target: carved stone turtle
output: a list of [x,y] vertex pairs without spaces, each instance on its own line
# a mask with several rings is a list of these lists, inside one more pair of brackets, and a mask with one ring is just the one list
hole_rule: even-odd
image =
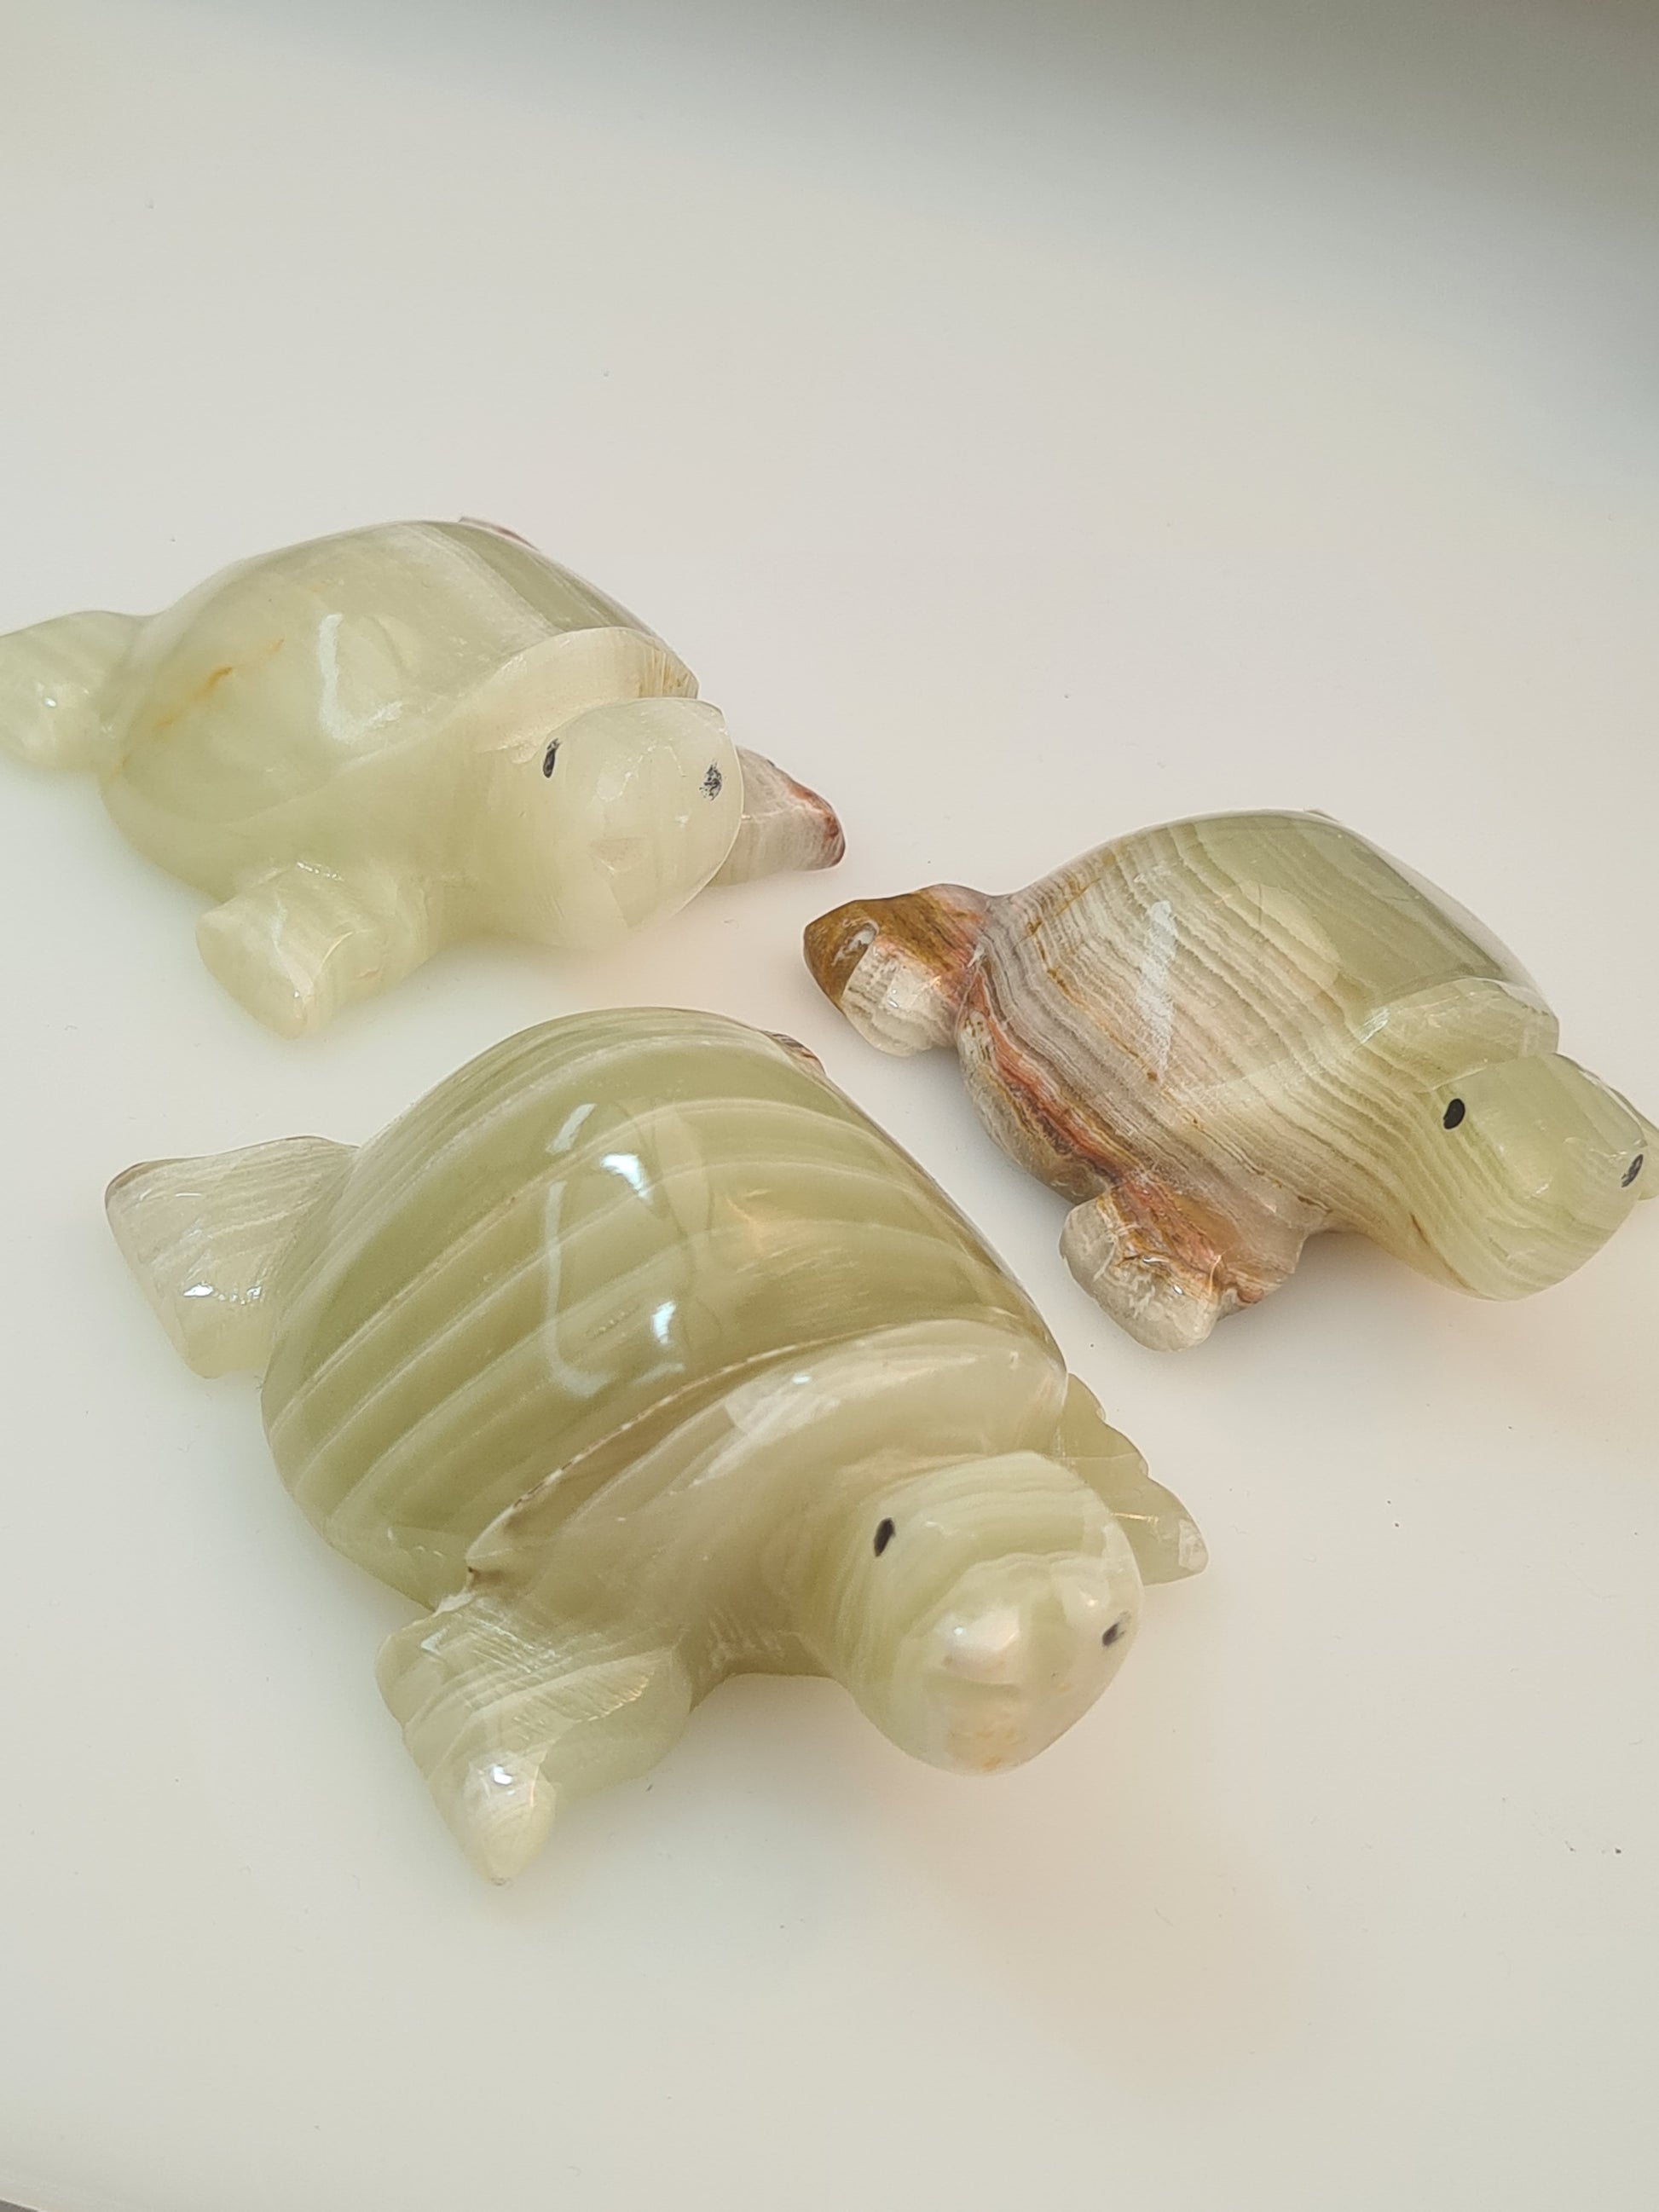
[[499,933],[557,946],[598,947],[674,913],[707,884],[835,863],[843,844],[830,808],[760,757],[737,749],[683,661],[614,601],[506,532],[475,523],[387,525],[310,542],[228,569],[158,617],[73,614],[0,639],[0,746],[39,764],[94,770],[112,817],[139,850],[221,902],[200,921],[198,942],[208,967],[249,1012],[284,1036],[319,1028],[341,1004],[395,983],[450,940]]
[[1074,1378],[1027,1297],[931,1181],[789,1043],[708,1014],[635,1009],[574,1018],[523,1033],[473,1060],[361,1149],[308,1138],[130,1170],[108,1194],[115,1237],[173,1341],[197,1371],[262,1373],[264,1421],[282,1480],[331,1545],[428,1609],[387,1644],[379,1669],[384,1693],[447,1820],[481,1869],[501,1880],[523,1866],[570,1799],[653,1764],[709,1689],[738,1670],[831,1674],[899,1747],[945,1768],[992,1771],[1033,1756],[1088,1710],[1132,1641],[1142,1587],[1202,1566],[1197,1529]]
[[1593,1255],[1656,1179],[1643,1172],[1656,1133],[1626,1101],[1556,1050],[1559,1025],[1531,979],[1473,917],[1357,835],[1322,815],[1264,812],[1212,817],[1140,831],[1098,848],[1024,890],[997,898],[951,884],[842,906],[806,929],[805,958],[820,987],[870,1042],[899,1054],[954,1043],[972,1102],[989,1132],[1015,1158],[1075,1202],[1061,1244],[1075,1277],[1131,1334],[1154,1348],[1195,1344],[1224,1313],[1255,1303],[1288,1278],[1309,1236],[1325,1228],[1360,1231],[1434,1279],[1486,1297],[1516,1297],[1560,1280]]

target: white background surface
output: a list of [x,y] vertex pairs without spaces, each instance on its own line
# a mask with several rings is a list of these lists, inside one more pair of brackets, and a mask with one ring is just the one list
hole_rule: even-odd
[[[1258,803],[1326,807],[1437,878],[1513,943],[1562,1011],[1567,1048],[1659,1113],[1654,890],[1659,646],[1659,17],[1637,4],[1092,7],[345,5],[12,0],[0,7],[0,629],[84,605],[157,605],[242,553],[386,515],[475,514],[514,525],[637,606],[693,663],[736,731],[834,796],[852,847],[841,872],[708,897],[669,932],[600,964],[465,949],[307,1046],[264,1037],[196,963],[193,897],[124,848],[86,783],[4,772],[0,808],[6,1055],[0,1494],[0,2192],[58,2212],[403,2212],[1141,2205],[1163,2212],[1634,2212],[1655,2201],[1659,1718],[1659,1205],[1570,1285],[1515,1309],[1457,1301],[1364,1246],[1322,1243],[1287,1291],[1190,1356],[1152,1356],[1110,1331],[1057,1260],[1062,1206],[990,1150],[945,1061],[884,1062],[817,1000],[794,952],[799,925],[834,900],[949,877],[1001,889],[1116,830]],[[498,1035],[559,1011],[617,1000],[697,1002],[794,1031],[960,1198],[1039,1297],[1078,1369],[1200,1516],[1215,1561],[1200,1583],[1155,1596],[1135,1658],[1090,1720],[1031,1769],[977,1784],[906,1764],[826,1685],[743,1681],[717,1695],[655,1777],[581,1808],[510,1891],[479,1884],[435,1820],[372,1684],[374,1650],[407,1608],[323,1549],[271,1475],[251,1389],[198,1382],[172,1358],[106,1238],[98,1194],[127,1161],[313,1129],[356,1139]]]

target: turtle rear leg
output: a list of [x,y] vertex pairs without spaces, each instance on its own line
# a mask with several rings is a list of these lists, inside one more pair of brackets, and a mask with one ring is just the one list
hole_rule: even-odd
[[0,638],[0,748],[35,766],[67,769],[100,769],[110,757],[115,744],[106,717],[113,681],[126,656],[141,620],[113,612],[89,611],[61,617]]
[[892,1054],[907,1055],[952,1043],[966,989],[969,969],[989,902],[985,894],[956,884],[938,884],[897,897],[852,902],[809,924],[803,940],[806,963],[819,987],[867,1042]]
[[296,1138],[205,1158],[146,1163],[129,1169],[110,1185],[105,1205],[117,1243],[175,1347],[194,1370],[207,1376],[237,1370],[262,1374],[270,1354],[273,1322],[267,1294],[270,1275],[305,1214],[343,1176],[353,1149],[320,1138]]
[[738,747],[744,787],[744,809],[735,842],[712,883],[717,885],[739,884],[776,872],[817,870],[835,866],[844,854],[845,840],[838,817],[824,799],[784,773],[763,757]]
[[380,1686],[441,1814],[474,1866],[493,1881],[504,1882],[522,1870],[542,1846],[558,1814],[580,1796],[646,1771],[677,1741],[694,1703],[691,1680],[677,1651],[545,1625],[531,1611],[471,1589],[388,1639],[376,1668]]
[[1145,1175],[1124,1178],[1072,1210],[1060,1239],[1062,1255],[1077,1281],[1127,1333],[1151,1349],[1184,1349],[1204,1340],[1221,1316],[1261,1299],[1287,1279],[1299,1255],[1304,1233],[1288,1226],[1280,1232],[1280,1249],[1269,1261],[1224,1224],[1206,1224],[1165,1185]]
[[201,916],[197,931],[198,949],[208,969],[246,1011],[279,1035],[292,1037],[320,1029],[341,1006],[385,988],[422,965],[434,949],[428,902],[421,886],[383,866],[371,865],[347,875],[296,863],[276,871]]

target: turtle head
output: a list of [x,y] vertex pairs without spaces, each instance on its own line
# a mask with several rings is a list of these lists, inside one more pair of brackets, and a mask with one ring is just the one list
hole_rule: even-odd
[[736,838],[744,802],[738,757],[717,709],[690,697],[658,696],[592,704],[538,737],[534,749],[505,748],[491,757],[473,871],[480,896],[499,927],[533,941],[574,948],[599,949],[672,915],[689,902],[718,871]]
[[1574,1062],[1553,1052],[1537,1052],[1491,1063],[1425,1085],[1409,1099],[1397,1138],[1396,1167],[1408,1217],[1380,1238],[1425,1271],[1483,1297],[1502,1298],[1527,1295],[1565,1279],[1600,1250],[1641,1196],[1652,1193],[1659,1162],[1651,1157],[1655,1131],[1624,1099]]
[[1026,1761],[1054,1741],[1088,1710],[1119,1667],[1137,1626],[1141,1583],[1126,1537],[1104,1504],[1067,1469],[1036,1452],[1024,1451],[935,1468],[864,1494],[821,1562],[816,1642],[822,1661],[895,1745],[932,1765],[963,1771],[992,1772]]

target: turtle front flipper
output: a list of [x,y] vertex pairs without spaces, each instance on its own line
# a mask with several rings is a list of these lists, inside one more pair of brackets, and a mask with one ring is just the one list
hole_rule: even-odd
[[720,886],[739,884],[778,872],[820,870],[835,866],[844,854],[845,840],[837,815],[823,799],[783,772],[766,757],[738,747],[744,793],[743,812],[734,844],[711,881]]
[[819,987],[866,1040],[887,1053],[904,1056],[952,1043],[967,986],[968,972],[990,902],[984,894],[958,884],[937,884],[900,896],[852,902],[810,923],[803,940],[806,963]]
[[501,1883],[521,1872],[544,1844],[557,1814],[578,1797],[648,1771],[678,1740],[693,1705],[692,1684],[678,1652],[670,1646],[645,1647],[592,1629],[544,1623],[531,1609],[470,1590],[396,1634],[384,1645],[376,1670],[380,1688],[446,1822],[480,1873]]
[[277,870],[202,915],[196,935],[204,963],[245,1010],[281,1036],[294,1037],[321,1028],[342,1006],[383,989],[422,965],[436,946],[427,891],[416,879],[379,863],[341,873],[297,863]]
[[1208,1562],[1207,1547],[1192,1516],[1175,1494],[1151,1477],[1145,1459],[1130,1440],[1107,1423],[1091,1390],[1073,1376],[1052,1449],[1054,1456],[1069,1465],[1106,1504],[1127,1535],[1143,1582],[1152,1584],[1183,1578],[1200,1571]]
[[1270,1261],[1229,1234],[1224,1225],[1201,1223],[1168,1186],[1145,1173],[1118,1181],[1071,1211],[1060,1240],[1062,1255],[1077,1281],[1126,1332],[1152,1350],[1181,1350],[1204,1341],[1219,1318],[1268,1294],[1286,1280],[1299,1255],[1303,1237],[1286,1226],[1279,1240],[1286,1248]]

